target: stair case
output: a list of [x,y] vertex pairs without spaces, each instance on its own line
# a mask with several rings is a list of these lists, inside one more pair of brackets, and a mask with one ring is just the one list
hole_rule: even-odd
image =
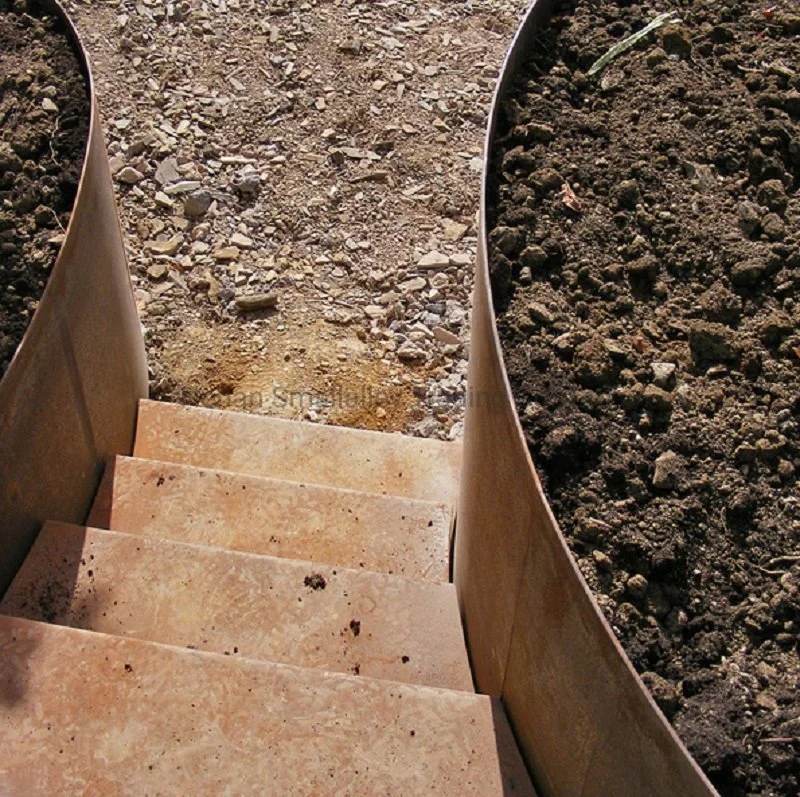
[[0,605],[0,795],[72,794],[533,795],[533,790],[498,699],[475,693],[454,590],[447,577],[453,512],[458,489],[461,447],[457,444],[142,401],[132,457],[118,457],[108,465],[86,526],[46,522]]

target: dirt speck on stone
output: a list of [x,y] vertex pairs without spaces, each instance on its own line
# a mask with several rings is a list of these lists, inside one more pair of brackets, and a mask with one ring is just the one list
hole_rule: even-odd
[[304,581],[304,585],[315,591],[326,589],[327,582],[325,578],[322,574],[316,573],[305,577]]

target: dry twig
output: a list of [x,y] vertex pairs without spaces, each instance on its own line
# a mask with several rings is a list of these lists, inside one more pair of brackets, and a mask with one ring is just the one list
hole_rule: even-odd
[[676,15],[676,11],[671,11],[660,14],[651,21],[647,26],[613,46],[610,50],[593,64],[588,71],[586,75],[591,76],[599,72],[612,61],[644,38],[651,32],[667,24],[680,22]]

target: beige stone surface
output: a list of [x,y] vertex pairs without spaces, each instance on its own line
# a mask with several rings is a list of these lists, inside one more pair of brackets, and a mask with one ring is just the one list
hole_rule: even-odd
[[249,476],[120,456],[109,464],[88,525],[193,543],[401,575],[418,581],[447,582],[449,574],[450,509],[443,504]]
[[243,553],[50,522],[43,529],[15,580],[0,605],[0,610],[8,614],[217,653],[446,688],[474,691],[453,584],[425,584],[393,576]]
[[248,474],[446,503],[452,506],[457,500],[461,454],[460,443],[393,435],[230,412],[142,401],[133,456]]
[[481,795],[534,794],[515,749],[508,747],[508,730],[500,706],[488,697],[248,661],[0,616],[0,792],[15,795],[178,795],[201,794],[258,795]]

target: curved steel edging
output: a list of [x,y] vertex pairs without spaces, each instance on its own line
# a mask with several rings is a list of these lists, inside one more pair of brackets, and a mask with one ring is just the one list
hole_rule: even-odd
[[500,102],[537,33],[548,21],[553,0],[534,0],[518,31],[501,74],[491,111],[484,164],[478,254],[474,296],[462,481],[455,546],[454,575],[478,690],[501,696],[522,752],[542,795],[614,797],[706,797],[716,793],[656,706],[628,660],[580,574],[543,493],[518,418],[502,356],[492,301],[487,256],[487,177]]
[[137,401],[147,393],[147,371],[144,346],[132,292],[91,73],[86,55],[69,17],[55,0],[46,0],[53,13],[62,18],[84,71],[91,104],[91,121],[80,182],[65,237],[38,308],[0,385],[0,596],[5,591],[45,519],[83,522],[107,457],[132,450]]

